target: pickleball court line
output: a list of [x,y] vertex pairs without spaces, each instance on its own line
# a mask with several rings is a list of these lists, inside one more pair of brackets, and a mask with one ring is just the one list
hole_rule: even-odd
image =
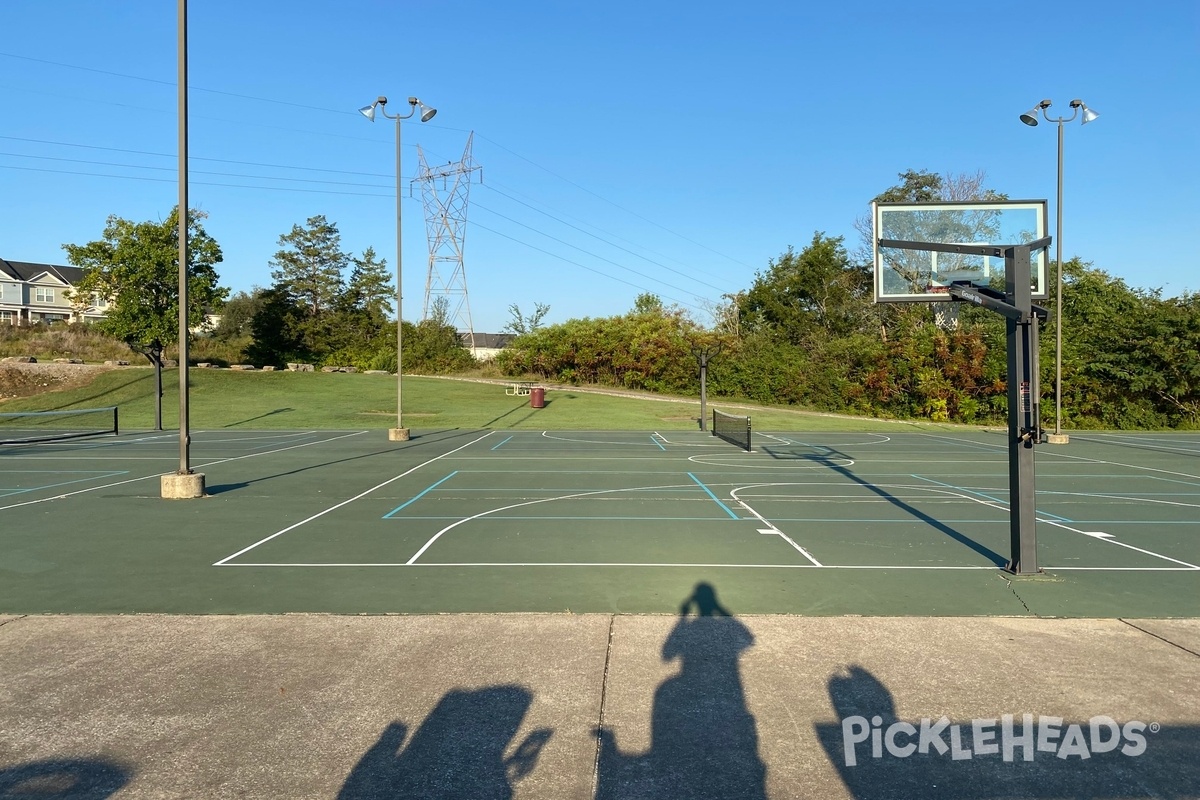
[[598,490],[574,493],[520,502],[487,510],[471,516],[462,518],[436,532],[405,564],[411,566],[443,535],[458,526],[494,514],[513,509],[552,502],[590,497],[607,494],[688,488],[685,484],[684,485],[626,487],[615,489]]
[[[155,478],[160,478],[165,474],[174,474],[173,473],[158,473],[102,485],[40,499],[22,502],[0,507],[0,511],[61,499],[102,489],[110,488]],[[344,438],[361,435],[369,431],[359,431],[354,433],[336,436],[332,438],[285,447],[270,451],[265,451],[211,461],[201,465],[196,465],[199,469],[233,461],[277,453],[338,440]]]
[[311,521],[357,500],[412,473],[420,468],[453,454],[492,435],[493,430],[488,433],[456,448],[419,464],[406,471],[387,480],[353,497],[339,503],[264,538],[213,564],[212,566],[225,566],[226,562],[254,549],[263,544],[281,535],[304,525]]

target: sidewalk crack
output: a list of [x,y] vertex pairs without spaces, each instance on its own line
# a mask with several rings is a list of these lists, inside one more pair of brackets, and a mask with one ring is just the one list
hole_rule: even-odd
[[606,704],[606,696],[615,621],[616,614],[612,614],[610,618],[604,666],[603,671],[598,720],[595,730],[596,742],[592,780],[592,797],[598,790],[599,768],[602,749],[602,740],[604,733],[604,719]]
[[1140,627],[1125,619],[1119,619],[1119,621],[1139,631],[1196,657],[1200,657],[1200,654],[1188,648],[1178,644],[1164,637]]
[[22,620],[28,617],[28,615],[19,615],[10,620],[0,621],[0,627],[16,621]]

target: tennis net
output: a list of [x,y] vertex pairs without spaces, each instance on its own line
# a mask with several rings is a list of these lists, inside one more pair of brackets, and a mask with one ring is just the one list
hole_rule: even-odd
[[79,409],[73,410],[0,413],[0,444],[22,444],[118,433],[118,411],[116,406],[91,409]]
[[729,415],[714,409],[711,429],[713,435],[738,446],[748,451],[752,451],[751,436],[751,417],[745,416]]

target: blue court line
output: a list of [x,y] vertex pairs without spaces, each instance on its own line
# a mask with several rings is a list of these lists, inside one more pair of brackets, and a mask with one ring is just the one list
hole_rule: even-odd
[[[946,483],[930,478],[915,474],[911,474],[912,477],[969,494],[975,495],[1005,505],[1009,505],[1008,501],[987,494]],[[1037,510],[1036,513],[1063,522],[1071,523],[1075,521],[1068,518],[1053,514],[1045,511]]]
[[383,519],[391,518],[393,514],[398,512],[418,500],[441,484],[453,477],[458,471],[456,470],[428,487],[412,498],[383,516]]
[[660,450],[666,451],[666,449],[658,439],[652,435],[650,438],[655,444],[659,446]]
[[688,471],[687,475],[701,488],[733,519],[738,519],[738,516],[730,509],[703,483],[692,473]]
[[510,436],[494,446],[490,449],[493,451],[497,449],[504,444],[512,439],[516,435],[510,435]]

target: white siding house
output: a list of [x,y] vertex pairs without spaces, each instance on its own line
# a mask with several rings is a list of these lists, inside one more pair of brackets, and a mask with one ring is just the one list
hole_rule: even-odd
[[97,320],[104,316],[107,304],[101,299],[80,313],[68,297],[68,291],[83,277],[83,270],[77,267],[10,261],[0,258],[0,323],[17,325],[60,321]]

